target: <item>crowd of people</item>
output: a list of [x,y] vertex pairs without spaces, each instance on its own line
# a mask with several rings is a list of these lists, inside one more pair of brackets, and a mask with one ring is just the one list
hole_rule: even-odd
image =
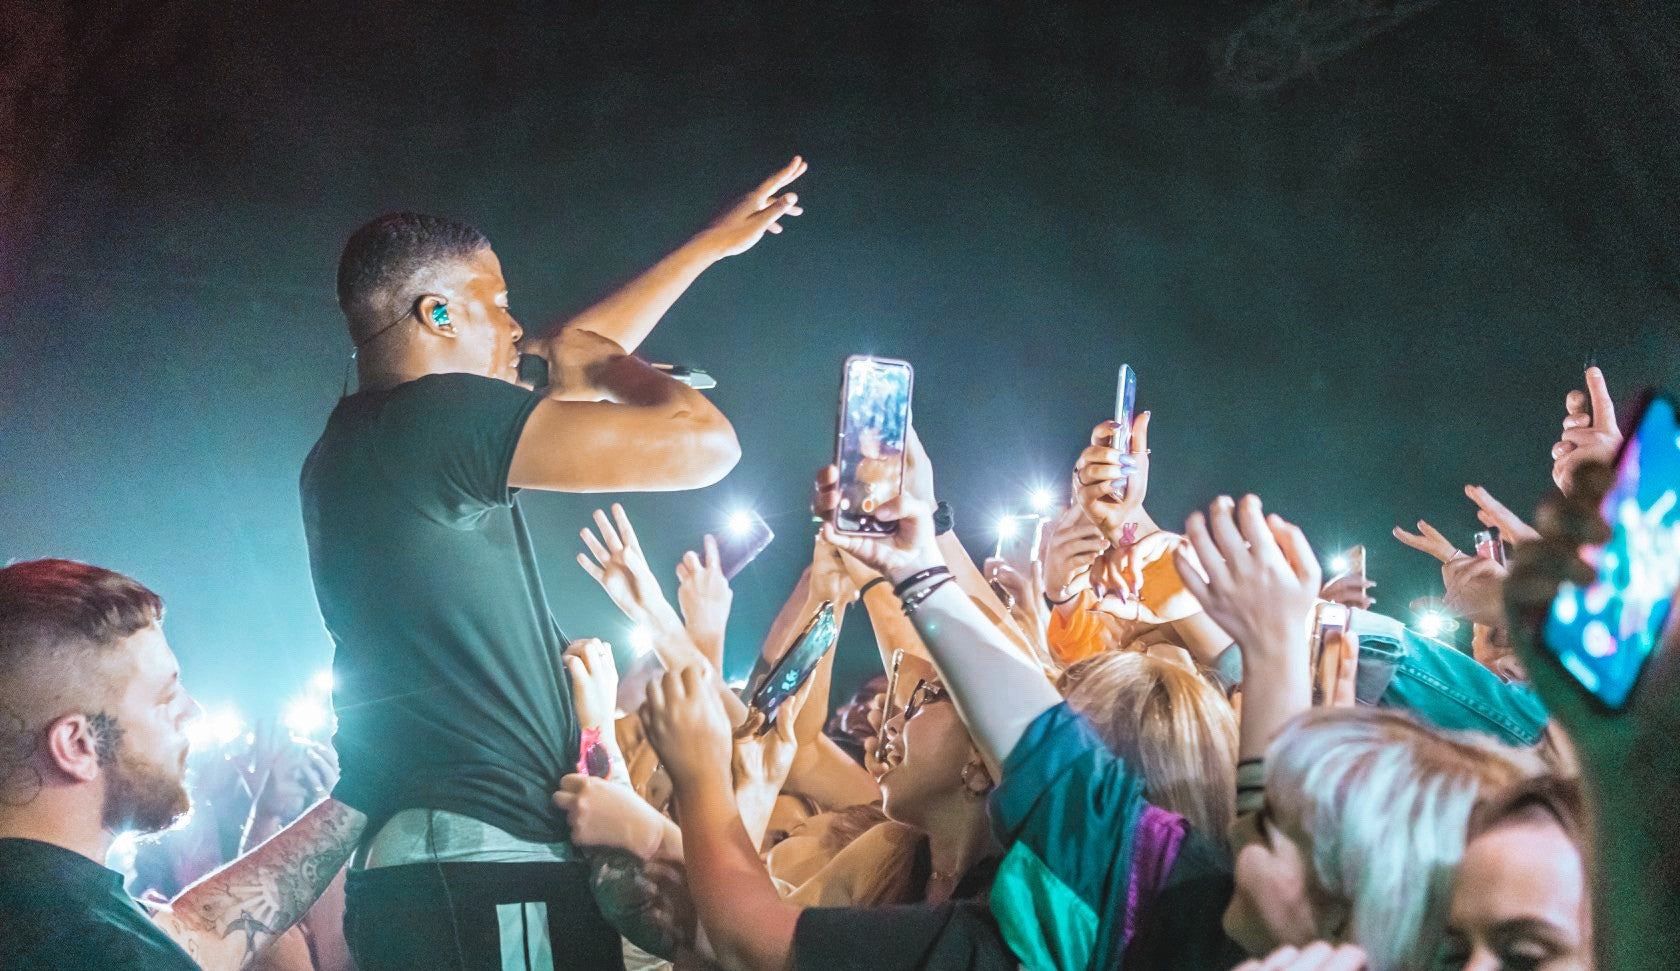
[[[890,532],[840,532],[833,523],[843,486],[833,465],[814,474],[810,560],[767,632],[745,692],[722,675],[732,595],[716,542],[655,570],[622,506],[608,503],[582,531],[579,563],[649,642],[640,654],[567,634],[545,598],[518,492],[696,489],[720,479],[741,457],[730,423],[702,394],[635,356],[636,347],[698,274],[799,216],[797,157],[658,265],[544,338],[527,337],[512,316],[497,256],[471,226],[411,213],[380,217],[349,238],[338,290],[357,352],[358,390],[340,401],[302,472],[303,512],[319,606],[335,645],[331,744],[271,729],[224,739],[189,758],[188,730],[202,715],[162,634],[163,602],[138,581],[92,565],[46,558],[0,568],[0,968],[554,969],[588,968],[1398,971],[1670,967],[1680,949],[1680,841],[1668,804],[1680,787],[1676,650],[1660,650],[1630,704],[1613,712],[1594,702],[1537,637],[1559,585],[1592,578],[1581,548],[1605,538],[1599,509],[1621,441],[1609,387],[1597,367],[1568,395],[1552,467],[1556,493],[1525,520],[1477,485],[1465,491],[1495,543],[1469,552],[1424,521],[1396,540],[1440,560],[1446,608],[1474,629],[1467,652],[1376,610],[1362,567],[1328,575],[1309,536],[1250,496],[1217,496],[1176,529],[1150,517],[1149,415],[1097,423],[1069,471],[1072,492],[1019,559],[974,554],[960,544],[928,450],[909,427],[901,490],[874,513]],[[827,604],[838,623],[868,619],[882,667],[859,687],[836,691],[831,650],[789,701],[764,712],[750,693]],[[188,813],[185,822],[106,869],[119,835],[166,830]],[[521,383],[520,354],[546,358],[548,384]],[[1343,622],[1316,625],[1326,603],[1347,608]]]

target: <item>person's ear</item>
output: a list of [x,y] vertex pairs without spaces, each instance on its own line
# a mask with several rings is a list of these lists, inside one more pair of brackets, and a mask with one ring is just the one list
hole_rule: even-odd
[[440,295],[428,294],[421,297],[417,304],[417,312],[424,327],[440,335],[451,338],[455,336],[455,324],[451,317],[447,300]]
[[[48,726],[45,744],[45,760],[51,768],[78,782],[90,782],[98,778],[100,771],[100,731],[88,715],[77,713],[59,717]],[[115,725],[109,725],[106,730],[113,732],[118,730]],[[114,745],[116,739],[110,739],[108,743]]]

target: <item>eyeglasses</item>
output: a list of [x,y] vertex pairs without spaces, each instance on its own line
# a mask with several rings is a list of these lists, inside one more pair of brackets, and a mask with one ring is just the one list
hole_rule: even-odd
[[904,712],[904,721],[907,722],[916,716],[920,709],[929,704],[942,700],[946,697],[945,688],[926,679],[920,679],[910,694],[906,702]]

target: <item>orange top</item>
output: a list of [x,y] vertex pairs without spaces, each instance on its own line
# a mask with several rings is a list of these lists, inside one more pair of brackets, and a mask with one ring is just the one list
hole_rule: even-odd
[[1064,606],[1073,608],[1068,617],[1064,620],[1062,607],[1052,609],[1046,637],[1051,652],[1059,663],[1068,666],[1103,651],[1106,645],[1105,630],[1100,618],[1092,611],[1097,602],[1093,593],[1088,589],[1081,592],[1073,602]]

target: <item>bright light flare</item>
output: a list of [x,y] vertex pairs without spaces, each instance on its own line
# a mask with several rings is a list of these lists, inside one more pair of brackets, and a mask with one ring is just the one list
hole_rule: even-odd
[[1347,555],[1339,554],[1329,560],[1329,569],[1333,575],[1338,575],[1347,572],[1351,565]]
[[753,528],[754,518],[751,512],[744,510],[739,510],[729,515],[726,524],[726,530],[732,537],[742,538],[749,534]]
[[222,707],[206,712],[188,724],[186,730],[190,748],[200,750],[213,746],[223,746],[231,744],[246,732],[246,722],[237,710],[230,707]]
[[1051,490],[1041,487],[1032,490],[1029,500],[1033,512],[1044,513],[1049,511],[1056,505],[1057,497]]
[[1433,638],[1439,637],[1446,630],[1447,620],[1439,611],[1427,610],[1417,614],[1416,625],[1418,631],[1425,636]]
[[282,716],[283,724],[291,734],[303,737],[315,737],[322,733],[332,721],[332,713],[319,699],[310,697],[293,698],[287,705]]
[[311,679],[309,684],[312,691],[324,695],[330,695],[334,689],[334,680],[332,670],[328,668],[317,672]]
[[1019,522],[1013,517],[1003,517],[998,521],[997,528],[997,532],[1000,538],[1007,539],[1011,539],[1015,537],[1019,530]]
[[638,626],[631,629],[628,636],[628,642],[637,657],[645,655],[653,649],[653,635],[644,627]]

